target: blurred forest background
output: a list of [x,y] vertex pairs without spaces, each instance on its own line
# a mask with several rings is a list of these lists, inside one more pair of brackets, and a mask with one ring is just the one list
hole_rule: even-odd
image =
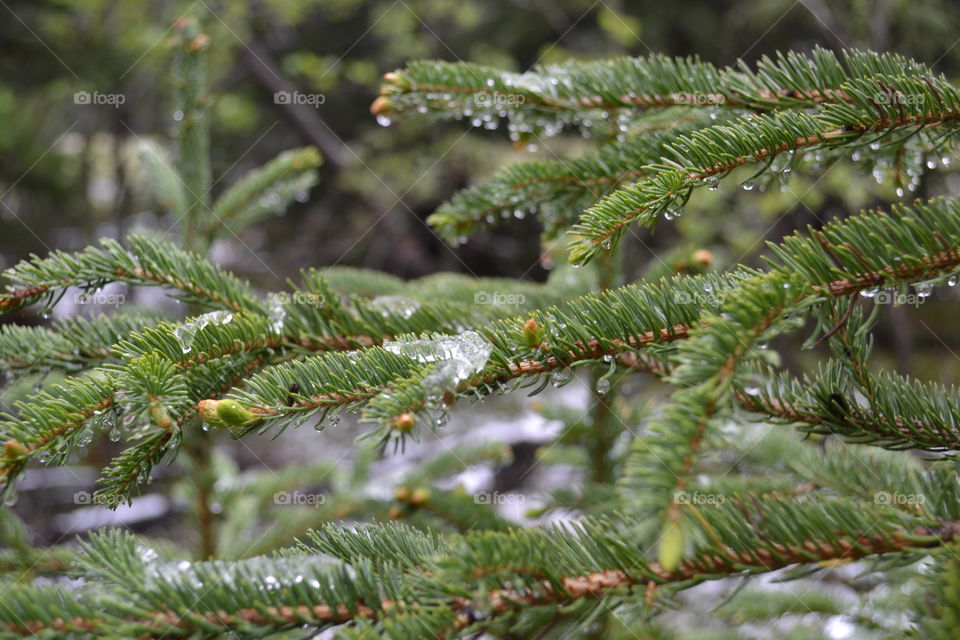
[[[188,11],[208,11],[204,27],[211,38],[210,84],[215,101],[212,114],[215,193],[282,150],[306,144],[318,145],[326,159],[319,188],[281,219],[241,233],[214,253],[222,263],[270,289],[302,267],[344,264],[383,269],[408,278],[445,270],[541,279],[536,220],[526,219],[455,249],[444,246],[422,221],[459,188],[531,153],[514,151],[504,131],[492,132],[465,123],[433,124],[411,119],[385,129],[368,113],[382,74],[417,58],[474,61],[518,71],[567,59],[656,53],[699,56],[720,66],[787,49],[863,47],[915,56],[952,77],[960,66],[960,46],[956,46],[960,4],[946,0],[779,0],[658,2],[651,0],[256,0],[176,2],[164,0],[5,0],[0,8],[0,155],[0,260],[5,267],[34,252],[77,249],[131,225],[151,223],[152,208],[135,161],[137,138],[168,138],[173,125],[167,41],[172,20]],[[679,223],[679,231],[706,245],[721,239],[751,254],[761,248],[760,237],[776,240],[787,230],[870,204],[841,171],[826,174],[815,189],[799,182],[784,193],[794,215],[772,230],[764,212],[784,208],[755,197],[735,204],[740,215],[730,215],[731,194],[694,203],[723,214],[722,224]],[[538,141],[538,154],[548,157],[577,150],[577,139]],[[321,96],[322,104],[274,104],[277,90]],[[123,104],[75,104],[77,91],[123,96]],[[667,233],[648,243],[651,250],[676,241]]]
[[[381,269],[409,279],[443,270],[543,281],[551,265],[563,260],[563,246],[542,254],[536,217],[512,220],[455,248],[443,244],[423,221],[442,201],[505,164],[532,157],[566,157],[588,147],[575,131],[516,151],[506,133],[465,122],[430,123],[413,117],[384,127],[369,112],[383,74],[414,59],[467,60],[519,71],[567,59],[650,54],[695,55],[721,66],[779,51],[858,47],[912,55],[955,80],[960,70],[960,3],[944,0],[690,0],[298,0],[0,0],[0,267],[10,266],[32,253],[80,249],[104,236],[118,237],[136,225],[166,230],[149,195],[135,149],[142,138],[168,142],[174,123],[168,42],[171,22],[186,12],[205,14],[203,28],[209,35],[214,194],[283,150],[312,143],[324,154],[320,184],[284,215],[218,239],[212,259],[266,290],[278,290],[302,268],[347,265]],[[696,194],[683,218],[662,226],[655,236],[637,233],[627,244],[628,272],[635,277],[677,245],[687,244],[712,251],[716,267],[757,263],[766,241],[880,203],[871,197],[874,177],[846,162],[806,175],[791,175],[781,188],[747,194],[735,186]],[[892,306],[882,314],[880,358],[901,371],[954,383],[960,366],[926,324],[946,338],[958,332],[940,321],[952,289],[937,292],[916,311]],[[960,177],[948,170],[925,177],[915,193],[897,194],[890,181],[879,187],[892,200],[960,191]],[[63,508],[35,495],[16,509],[36,522]],[[77,103],[77,92],[123,97],[112,104]],[[70,522],[40,527],[41,539],[51,542],[71,528]],[[312,103],[277,103],[278,91],[313,96]],[[234,458],[272,459],[256,445],[257,455],[245,445]],[[5,320],[42,324],[38,309]],[[159,294],[141,290],[135,302],[149,305]],[[20,493],[51,483],[50,470]],[[332,435],[348,443],[356,433],[346,429]],[[71,493],[82,477],[74,475],[63,482]],[[96,462],[80,483],[96,480]],[[514,458],[524,450],[515,441]]]

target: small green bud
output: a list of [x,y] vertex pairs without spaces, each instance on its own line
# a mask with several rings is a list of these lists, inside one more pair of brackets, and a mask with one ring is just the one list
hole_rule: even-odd
[[683,556],[684,538],[680,523],[677,518],[669,517],[663,528],[658,548],[658,562],[665,571],[672,572],[679,566]]
[[244,427],[256,421],[258,416],[235,400],[226,399],[224,400],[202,400],[198,406],[198,411],[202,419],[208,424],[215,427],[235,428]]
[[229,427],[241,427],[246,426],[256,420],[256,416],[248,409],[235,400],[227,399],[218,402],[216,410],[218,418]]
[[523,334],[524,340],[527,346],[533,348],[538,348],[542,343],[543,333],[535,318],[531,318],[523,325]]

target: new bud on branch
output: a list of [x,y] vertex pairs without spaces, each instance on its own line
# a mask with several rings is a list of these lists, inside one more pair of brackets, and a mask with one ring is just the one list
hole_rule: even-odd
[[198,411],[203,421],[211,426],[232,429],[242,428],[259,421],[258,416],[235,400],[230,399],[218,400],[207,399],[198,403]]

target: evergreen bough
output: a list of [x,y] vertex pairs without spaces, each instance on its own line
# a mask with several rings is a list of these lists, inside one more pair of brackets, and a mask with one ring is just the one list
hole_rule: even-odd
[[[285,206],[316,182],[319,156],[312,148],[284,153],[211,200],[204,70],[207,39],[189,18],[175,24],[177,106],[181,113],[176,165],[155,142],[142,145],[157,201],[181,226],[181,245],[146,231],[70,253],[32,258],[5,271],[4,312],[54,303],[68,291],[91,291],[111,283],[161,287],[186,305],[183,320],[142,312],[59,321],[43,328],[6,325],[0,331],[0,358],[9,375],[62,371],[64,382],[47,385],[0,419],[0,473],[8,498],[30,464],[61,464],[101,432],[127,446],[104,470],[93,503],[114,506],[134,500],[154,468],[181,455],[195,490],[201,544],[197,562],[162,556],[146,541],[113,529],[93,534],[79,546],[33,549],[22,526],[8,509],[2,519],[0,637],[149,637],[305,636],[332,627],[343,638],[630,637],[654,632],[658,613],[675,606],[682,591],[704,581],[774,572],[791,579],[859,560],[870,560],[892,581],[921,576],[927,594],[909,622],[872,619],[870,625],[894,636],[952,637],[959,614],[960,487],[953,453],[960,448],[960,408],[956,389],[868,367],[875,317],[857,306],[858,298],[913,285],[922,296],[960,271],[960,201],[952,197],[889,206],[797,232],[769,249],[768,267],[712,272],[709,252],[681,249],[644,280],[620,286],[619,245],[632,225],[669,224],[699,187],[714,188],[744,164],[754,169],[747,190],[831,159],[878,171],[912,192],[931,159],[948,155],[960,126],[960,90],[920,62],[866,51],[790,53],[722,70],[699,60],[657,56],[546,66],[520,75],[467,63],[418,62],[388,75],[371,111],[385,124],[406,116],[505,124],[519,146],[574,126],[597,140],[596,149],[578,158],[518,163],[459,193],[430,220],[451,242],[512,215],[539,214],[547,241],[567,235],[574,272],[561,264],[545,285],[443,274],[411,282],[357,269],[308,270],[286,291],[260,292],[204,258],[211,234],[248,225]],[[567,426],[543,464],[570,460],[584,469],[585,482],[553,492],[538,513],[575,512],[556,526],[519,527],[461,489],[441,490],[432,483],[472,464],[504,462],[503,447],[476,446],[424,461],[386,500],[362,492],[371,460],[358,453],[350,473],[335,465],[297,466],[220,491],[226,514],[215,518],[211,504],[220,463],[211,454],[211,434],[222,428],[238,438],[306,423],[332,424],[341,412],[355,412],[382,456],[444,423],[463,401],[566,383],[581,366],[592,383],[592,412],[576,418],[555,407],[542,410]],[[277,530],[240,549],[229,536],[273,494],[333,476],[331,498],[312,514],[284,515]],[[748,597],[733,596],[717,613],[733,620],[766,620],[794,612],[844,613],[829,599],[796,600],[754,589]],[[647,373],[676,387],[667,402],[631,437],[619,416],[633,410],[618,393],[625,375]],[[813,326],[806,345],[827,344],[832,356],[807,373],[783,368],[771,340]],[[475,304],[488,291],[513,291],[511,305]],[[759,419],[776,426],[755,442],[748,424]],[[41,580],[66,575],[84,578],[81,584]],[[733,452],[736,472],[715,463]]]

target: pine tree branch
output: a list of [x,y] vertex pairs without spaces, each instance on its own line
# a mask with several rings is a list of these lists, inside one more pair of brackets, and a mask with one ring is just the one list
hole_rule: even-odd
[[705,185],[715,187],[718,180],[740,165],[768,160],[762,172],[770,169],[770,159],[788,152],[817,148],[836,150],[869,142],[872,135],[877,140],[900,129],[919,134],[933,127],[951,126],[946,133],[952,136],[960,113],[960,92],[943,79],[922,79],[893,76],[845,84],[853,100],[849,103],[826,105],[819,113],[810,114],[785,111],[745,116],[729,126],[719,125],[677,138],[671,146],[673,160],[664,157],[663,163],[651,166],[657,173],[645,181],[625,187],[609,195],[588,210],[570,232],[573,236],[571,260],[575,262],[587,261],[616,242],[631,222],[652,226],[660,215],[682,206],[695,189]]

